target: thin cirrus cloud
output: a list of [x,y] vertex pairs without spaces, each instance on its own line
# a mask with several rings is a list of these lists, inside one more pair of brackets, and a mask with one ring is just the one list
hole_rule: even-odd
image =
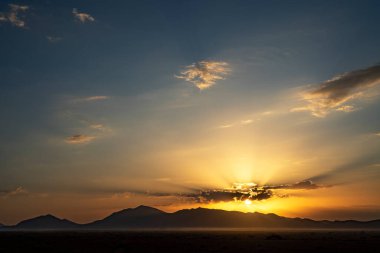
[[82,12],[79,12],[75,7],[72,11],[73,16],[74,14],[75,19],[76,19],[82,23],[90,22],[94,22],[95,20],[90,14]]
[[102,132],[110,132],[113,130],[107,126],[106,126],[102,124],[92,124],[88,126],[90,127],[90,128],[94,130],[96,130]]
[[264,111],[264,112],[253,114],[255,115],[252,115],[248,118],[243,119],[241,120],[226,124],[219,125],[217,128],[222,129],[227,129],[235,127],[243,126],[247,126],[253,123],[261,120],[265,117],[267,117],[272,115],[276,112],[272,111]]
[[65,141],[66,143],[71,144],[84,144],[88,143],[92,141],[96,138],[95,136],[91,136],[87,135],[77,134],[78,135],[73,135],[66,138]]
[[105,100],[109,99],[111,97],[102,95],[98,95],[96,96],[92,96],[84,97],[69,99],[68,102],[73,103],[89,102],[93,102]]
[[351,71],[337,76],[318,85],[315,89],[302,94],[302,100],[306,102],[305,106],[294,108],[290,111],[296,112],[297,111],[309,111],[313,116],[320,117],[324,117],[332,111],[352,112],[356,108],[352,105],[348,105],[346,103],[361,99],[366,96],[371,95],[370,88],[380,84],[380,65],[376,65],[365,69]]
[[56,43],[62,40],[62,38],[61,37],[51,36],[46,36],[46,38],[49,42],[54,43]]
[[100,124],[94,124],[90,125],[90,128],[98,130],[104,130],[105,129],[104,125]]
[[190,65],[185,68],[180,74],[175,76],[176,78],[183,79],[191,83],[201,90],[209,88],[215,85],[218,80],[223,80],[230,71],[226,62],[218,61],[210,61],[204,60]]
[[87,97],[83,98],[83,101],[90,101],[105,100],[110,98],[107,96],[89,96],[91,97]]
[[29,8],[30,7],[25,5],[9,4],[9,11],[5,13],[0,13],[0,22],[8,22],[12,24],[14,26],[21,28],[25,27],[26,24],[24,20],[21,19],[19,14],[23,12],[26,12]]
[[19,186],[14,189],[8,190],[0,190],[0,196],[5,198],[14,196],[19,195],[29,194],[28,193],[28,192],[24,187],[20,186]]
[[238,126],[242,126],[252,124],[253,122],[253,120],[251,119],[244,119],[246,120],[241,120],[241,121],[229,124],[227,124],[219,125],[218,128],[222,129],[226,129]]

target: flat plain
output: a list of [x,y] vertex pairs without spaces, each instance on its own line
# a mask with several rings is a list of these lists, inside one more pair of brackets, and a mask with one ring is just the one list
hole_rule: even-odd
[[335,252],[356,252],[371,253],[380,252],[380,231],[340,230],[300,230],[296,231],[284,230],[270,231],[63,231],[34,231],[0,232],[0,252],[8,253],[19,252],[60,252],[68,253],[91,252],[98,253],[113,252],[117,253],[132,252],[163,252],[167,253],[176,252],[184,253],[189,252],[199,253],[204,252],[259,252],[263,253],[280,252],[285,253],[290,252],[294,253]]

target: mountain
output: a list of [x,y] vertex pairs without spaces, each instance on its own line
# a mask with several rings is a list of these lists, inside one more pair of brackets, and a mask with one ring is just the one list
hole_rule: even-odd
[[281,217],[275,214],[249,213],[244,213],[236,211],[227,211],[223,210],[199,208],[193,209],[186,209],[171,213],[167,213],[155,208],[144,206],[126,209],[113,213],[103,219],[86,224],[80,225],[64,219],[60,219],[51,215],[42,216],[23,221],[12,227],[4,227],[7,229],[52,229],[62,230],[67,229],[78,230],[95,230],[130,229],[185,228],[300,228],[304,229],[315,228],[325,228],[323,229],[335,228],[380,229],[380,220],[369,221],[365,222],[351,220],[345,221],[316,221],[309,219]]
[[131,228],[146,227],[150,227],[158,221],[164,216],[168,214],[158,209],[142,205],[135,208],[126,209],[113,213],[109,216],[101,220],[96,221],[85,225],[86,228],[124,228],[126,227]]
[[151,207],[144,206],[140,206],[134,209],[127,209],[114,213],[107,217],[89,224],[83,226],[88,229],[125,229],[148,228],[380,228],[380,220],[367,222],[351,221],[315,221],[310,219],[292,218],[282,217],[275,214],[249,213],[244,213],[236,211],[230,211],[200,208],[182,210],[172,213],[167,213]]
[[50,215],[45,215],[22,221],[16,225],[14,226],[5,226],[2,228],[8,229],[29,230],[51,229],[56,229],[60,230],[69,229],[75,229],[79,227],[79,225],[71,221],[64,219],[60,219],[54,216],[49,214]]

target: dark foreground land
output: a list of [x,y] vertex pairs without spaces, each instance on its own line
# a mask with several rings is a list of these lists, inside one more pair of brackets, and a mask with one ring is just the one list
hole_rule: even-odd
[[58,252],[70,253],[85,252],[113,252],[117,253],[130,252],[163,252],[167,253],[176,252],[184,253],[189,252],[201,253],[206,252],[260,252],[264,253],[276,252],[285,253],[289,252],[296,253],[332,252],[336,253],[361,252],[365,253],[380,252],[380,231],[324,231],[316,230],[314,231],[167,231],[113,232],[109,231],[103,232],[97,231],[55,232],[51,231],[39,232],[0,232],[0,252],[8,253],[19,252],[47,252],[51,253]]

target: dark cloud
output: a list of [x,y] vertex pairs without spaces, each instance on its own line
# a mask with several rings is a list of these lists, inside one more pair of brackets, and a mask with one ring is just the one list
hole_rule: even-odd
[[281,189],[286,190],[310,190],[327,187],[328,186],[319,185],[314,183],[310,180],[306,180],[290,184],[270,185],[266,185],[260,186],[256,184],[252,183],[238,183],[234,184],[232,188],[220,189],[192,190],[194,191],[191,193],[180,194],[166,193],[155,193],[149,192],[148,195],[155,196],[175,196],[194,199],[194,201],[199,203],[216,202],[241,201],[249,200],[254,201],[259,201],[272,198],[276,196],[279,197],[284,197],[284,195],[279,195],[276,191]]
[[339,75],[318,85],[314,90],[302,94],[302,99],[308,104],[305,106],[291,109],[294,111],[310,111],[312,115],[319,117],[323,117],[333,110],[339,111],[350,112],[354,110],[354,106],[345,104],[346,103],[362,97],[368,93],[370,88],[376,85],[380,84],[380,65],[376,65],[365,69],[356,70]]
[[187,197],[191,197],[197,202],[214,202],[241,201],[248,200],[246,199],[253,200],[258,200],[258,201],[271,198],[273,195],[273,191],[264,187],[256,186],[257,185],[249,187],[239,188],[238,189],[235,185],[232,189],[227,189],[203,190],[196,194],[188,194]]
[[286,197],[291,196],[291,193],[286,192],[286,190],[313,190],[321,188],[330,187],[313,183],[310,179],[292,184],[264,185],[258,185],[254,183],[235,183],[231,188],[215,189],[201,189],[193,187],[180,186],[176,184],[169,183],[170,186],[174,186],[180,192],[165,192],[150,190],[149,189],[145,190],[134,188],[115,187],[107,188],[92,187],[87,189],[90,192],[113,194],[129,194],[144,195],[154,197],[173,197],[182,199],[191,202],[201,203],[220,202],[228,202],[233,201],[238,202],[242,202],[246,200],[256,201],[260,201],[276,197]]
[[273,185],[274,186],[264,186],[268,189],[293,189],[308,190],[322,188],[327,187],[325,186],[319,185],[310,180],[306,180],[298,182],[297,182],[293,184]]

